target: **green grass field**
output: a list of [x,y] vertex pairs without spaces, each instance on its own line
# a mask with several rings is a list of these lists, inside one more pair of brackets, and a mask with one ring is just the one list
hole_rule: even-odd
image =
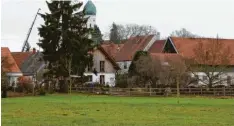
[[180,98],[180,104],[177,104],[177,98],[166,98],[144,97],[124,97],[102,96],[71,95],[48,95],[50,96],[32,97],[12,98],[2,99],[2,125],[5,126],[61,126],[123,126],[187,126],[234,126],[234,99],[223,99],[201,98]]

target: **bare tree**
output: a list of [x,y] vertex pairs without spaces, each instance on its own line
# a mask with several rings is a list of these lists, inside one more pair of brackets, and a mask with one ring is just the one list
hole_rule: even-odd
[[[148,82],[152,85],[151,86],[155,85],[155,87],[157,86],[157,82],[159,78],[161,70],[161,64],[159,60],[157,59],[152,60],[150,56],[140,56],[140,57],[136,62],[135,60],[137,74],[138,78],[142,81],[144,85],[140,85],[144,87],[145,87],[147,82]],[[140,84],[142,84],[141,82]]]
[[172,32],[170,36],[175,37],[183,37],[196,38],[199,36],[195,34],[193,34],[193,33],[189,31],[184,28],[179,29],[181,30],[176,30]]
[[120,24],[119,28],[120,26],[119,30],[120,28],[120,36],[124,39],[129,39],[127,38],[132,37],[140,35],[145,35],[156,34],[157,32],[156,28],[152,27],[154,26],[146,25],[130,24],[126,24],[125,26],[121,26]]
[[136,75],[146,82],[148,82],[147,81],[151,83],[151,87],[153,85],[157,86],[160,84],[162,84],[167,87],[171,87],[176,82],[178,89],[180,85],[178,84],[187,84],[188,82],[186,77],[187,73],[187,68],[184,61],[182,57],[176,54],[155,54],[157,55],[145,56],[140,56],[140,58],[136,61],[134,61],[136,66]]
[[167,59],[171,72],[172,75],[175,79],[177,91],[177,99],[178,97],[177,103],[179,103],[180,91],[180,85],[183,84],[188,85],[186,84],[190,81],[186,78],[188,77],[187,74],[188,76],[187,71],[187,67],[185,63],[185,61],[181,56],[177,55],[176,56],[176,57],[172,59],[173,58],[167,58]]
[[[117,31],[118,35],[117,35],[120,40],[124,40],[129,38],[132,37],[140,35],[140,36],[145,35],[156,34],[157,32],[156,28],[152,26],[148,25],[144,25],[132,24],[128,24],[124,25],[120,24],[115,24],[116,26]],[[109,35],[104,35],[104,36],[108,37],[106,36],[110,35],[111,32],[109,32],[105,33]],[[111,26],[110,29],[113,29]]]
[[[208,85],[209,88],[219,84],[222,84],[227,81],[227,76],[226,74],[230,68],[229,67],[232,57],[233,59],[233,54],[229,46],[222,42],[223,40],[216,38],[218,39],[208,39],[204,42],[203,43],[204,39],[198,42],[195,48],[194,49],[194,56],[190,59],[188,63],[190,72],[197,77],[198,80],[204,84]],[[202,78],[197,74],[203,74]]]

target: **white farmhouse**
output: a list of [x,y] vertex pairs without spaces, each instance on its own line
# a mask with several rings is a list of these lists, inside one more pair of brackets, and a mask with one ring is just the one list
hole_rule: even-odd
[[[90,77],[89,80],[91,82],[96,82],[102,84],[108,85],[111,86],[115,86],[115,78],[117,71],[118,70],[120,69],[118,65],[115,61],[113,57],[111,57],[101,46],[96,48],[95,48],[92,53],[93,55],[93,66],[87,68],[85,73],[84,74],[85,76],[89,76]],[[96,75],[94,71],[98,72],[96,73]]]

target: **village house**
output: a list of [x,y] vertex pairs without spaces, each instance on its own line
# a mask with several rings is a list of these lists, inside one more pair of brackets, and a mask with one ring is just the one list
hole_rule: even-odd
[[1,70],[6,73],[6,75],[8,78],[9,86],[13,86],[16,87],[17,81],[18,83],[18,78],[22,76],[23,76],[23,74],[17,64],[10,51],[8,47],[1,47],[1,52],[2,68]]
[[[210,67],[210,65],[214,65],[221,68],[225,67],[222,72],[214,71],[211,70],[207,73],[217,75],[218,80],[224,80],[218,84],[220,84],[226,86],[234,85],[234,39],[226,39],[206,38],[189,38],[173,37],[169,37],[166,41],[166,42],[163,48],[163,52],[166,53],[174,53],[182,56],[187,59],[191,59],[195,61],[196,61],[196,65],[202,65],[208,67]],[[204,45],[209,43],[216,42],[216,41],[220,42],[222,45],[223,43],[222,47],[228,47],[226,48],[217,47],[205,46],[202,49],[204,50],[199,50],[202,54],[202,52],[206,53],[202,55],[208,55],[202,59],[196,56],[197,55],[195,51],[196,47],[197,47],[198,43],[203,43]],[[198,85],[202,86],[207,85],[204,83],[208,81],[206,74],[202,71],[195,71],[190,75],[193,77],[198,78]],[[211,56],[210,56],[212,52],[209,51],[210,50],[212,51],[211,48],[215,48],[220,50],[213,50],[216,57],[214,57],[214,62],[213,60],[209,60]],[[226,55],[220,55],[215,53],[218,52],[224,52],[228,50],[228,48],[230,52],[227,53],[230,53]],[[227,62],[226,63],[221,61],[222,60],[227,60]],[[232,57],[228,57],[228,55],[232,55]]]
[[94,49],[92,53],[93,55],[93,66],[87,68],[84,74],[85,76],[89,76],[89,82],[97,83],[102,84],[108,85],[111,86],[115,86],[115,80],[116,72],[120,69],[118,65],[115,61],[113,57],[112,57],[104,50],[102,46],[99,46]]
[[13,52],[11,53],[13,57],[16,62],[17,65],[20,69],[24,77],[30,77],[28,78],[32,79],[38,75],[38,73],[42,72],[42,74],[45,66],[45,63],[43,59],[43,54],[40,52],[35,50],[37,49],[33,48],[32,51],[26,52]]
[[127,73],[134,56],[137,51],[142,51],[157,52],[161,52],[164,42],[163,40],[160,40],[160,36],[158,35],[146,35],[144,36],[140,36],[132,37],[126,40],[123,41],[124,45],[120,45],[122,46],[119,51],[114,57],[116,61],[119,65],[121,69],[118,73],[121,74]]

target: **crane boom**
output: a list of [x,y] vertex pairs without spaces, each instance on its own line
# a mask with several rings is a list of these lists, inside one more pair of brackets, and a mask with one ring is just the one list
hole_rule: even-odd
[[35,22],[38,14],[40,10],[40,8],[39,8],[34,19],[30,28],[27,35],[25,40],[23,44],[23,46],[21,52],[28,52],[30,49],[31,48],[28,42],[29,37],[30,35]]

